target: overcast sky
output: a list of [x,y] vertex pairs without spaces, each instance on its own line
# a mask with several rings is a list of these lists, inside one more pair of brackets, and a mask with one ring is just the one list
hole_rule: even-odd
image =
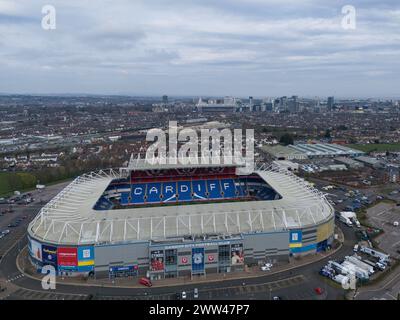
[[[80,93],[154,95],[197,95],[272,96],[285,95],[355,97],[400,97],[400,0],[394,0],[179,0],[0,0],[0,93]],[[353,5],[357,11],[357,25],[355,30],[344,30],[341,25],[343,5]],[[42,30],[42,5],[52,4],[56,10],[56,30]]]

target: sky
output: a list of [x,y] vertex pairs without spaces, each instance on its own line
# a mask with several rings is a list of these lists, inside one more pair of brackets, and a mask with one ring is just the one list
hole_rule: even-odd
[[[0,93],[60,94],[64,93],[205,96],[244,96],[267,97],[283,95],[353,97],[400,97],[400,0],[153,0],[0,0]],[[48,30],[42,29],[43,5],[53,5],[56,11],[56,29]],[[356,10],[356,29],[344,29],[342,7],[351,4]]]

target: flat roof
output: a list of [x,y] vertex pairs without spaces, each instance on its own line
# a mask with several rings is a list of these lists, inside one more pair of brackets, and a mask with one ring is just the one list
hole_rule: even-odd
[[304,154],[303,152],[289,148],[290,147],[280,145],[270,146],[266,145],[261,147],[262,150],[274,156],[287,155],[298,155],[303,156]]
[[290,145],[289,148],[302,152],[309,156],[338,155],[358,155],[363,154],[363,152],[340,145],[334,144],[325,144],[319,143],[317,144],[302,144]]

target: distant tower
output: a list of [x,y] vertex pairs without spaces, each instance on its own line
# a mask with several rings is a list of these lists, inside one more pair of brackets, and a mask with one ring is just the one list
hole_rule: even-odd
[[334,97],[332,96],[330,97],[328,97],[327,106],[328,110],[331,111],[333,110],[334,104]]
[[169,103],[168,102],[168,96],[167,95],[163,95],[162,98],[162,102],[165,104]]
[[250,111],[253,111],[253,104],[254,106],[253,101],[253,97],[251,96],[249,96],[249,107]]

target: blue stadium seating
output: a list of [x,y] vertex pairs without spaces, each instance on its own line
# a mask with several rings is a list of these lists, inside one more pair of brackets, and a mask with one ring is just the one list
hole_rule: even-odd
[[178,181],[178,200],[181,201],[192,201],[192,193],[191,182],[189,181]]
[[131,194],[127,193],[121,193],[121,201],[120,199],[121,205],[128,205],[129,203],[129,195]]
[[237,190],[237,195],[238,197],[242,197],[247,195],[247,188],[245,180],[236,180],[235,182],[236,192]]
[[207,197],[210,199],[218,199],[222,198],[222,196],[220,188],[220,180],[216,179],[211,179],[213,180],[207,180],[207,187],[209,196]]
[[113,205],[113,203],[105,197],[103,196],[101,196],[94,206],[94,210],[108,210],[112,209]]
[[235,183],[234,183],[233,179],[221,179],[220,182],[221,188],[224,194],[224,198],[232,198],[236,197]]
[[[239,177],[235,179],[230,178],[226,179],[191,180],[184,180],[160,182],[138,183],[127,185],[130,192],[124,192],[125,184],[119,185],[117,194],[121,193],[120,204],[125,205],[134,204],[138,205],[165,202],[163,203],[186,202],[202,200],[232,199],[251,196],[261,200],[273,200],[280,196],[276,192],[261,180],[256,178]],[[105,197],[101,197],[94,207],[100,210],[108,210],[114,204]]]
[[163,202],[176,202],[177,198],[176,197],[177,189],[176,182],[164,182],[163,185],[162,190],[163,198]]
[[146,193],[147,197],[146,202],[149,203],[157,203],[161,201],[160,198],[162,188],[161,187],[161,183],[148,183],[147,186],[147,191]]
[[202,200],[207,199],[207,196],[206,191],[207,193],[206,185],[206,181],[204,180],[194,180],[196,181],[192,181],[193,192],[193,196],[195,200],[198,199]]
[[142,204],[145,202],[145,198],[144,197],[146,193],[146,190],[147,184],[132,184],[131,191],[131,203],[136,204]]

